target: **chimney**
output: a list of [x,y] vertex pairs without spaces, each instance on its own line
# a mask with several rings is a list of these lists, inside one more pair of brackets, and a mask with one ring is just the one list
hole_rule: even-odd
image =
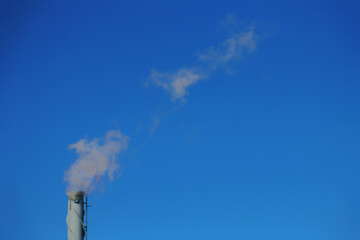
[[84,192],[78,191],[74,192],[69,192],[67,193],[68,197],[68,213],[66,219],[66,221],[68,229],[68,240],[83,240],[84,238],[86,227],[84,224]]

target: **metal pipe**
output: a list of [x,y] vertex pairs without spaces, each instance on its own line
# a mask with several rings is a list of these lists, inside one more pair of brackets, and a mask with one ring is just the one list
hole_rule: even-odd
[[88,227],[88,197],[86,194],[86,223],[85,230],[86,228],[85,234],[86,236],[86,240],[88,240],[87,236],[88,237],[87,233]]
[[67,216],[66,221],[68,228],[68,240],[84,240],[85,228],[83,220],[84,216],[84,200],[83,202],[84,193],[79,191],[75,192],[69,192],[67,193],[68,197],[68,212]]

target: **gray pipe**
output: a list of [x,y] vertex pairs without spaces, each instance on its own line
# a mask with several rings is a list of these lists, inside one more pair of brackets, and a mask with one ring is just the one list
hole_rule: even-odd
[[68,199],[68,212],[67,216],[66,221],[68,228],[68,240],[84,240],[85,228],[83,221],[84,213],[84,204],[83,200],[84,194],[83,192],[78,191],[76,192],[68,192],[67,194],[69,198]]

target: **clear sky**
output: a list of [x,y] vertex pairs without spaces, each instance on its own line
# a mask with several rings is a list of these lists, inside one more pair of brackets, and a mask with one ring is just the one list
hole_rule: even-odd
[[316,0],[290,1],[238,0],[124,1],[21,1],[1,0],[0,5],[0,133],[1,239],[65,240],[67,236],[66,218],[67,200],[64,173],[77,158],[76,152],[68,147],[82,139],[101,139],[110,131],[114,130],[128,137],[127,145],[116,157],[120,165],[111,182],[106,175],[89,197],[89,239],[150,240],[239,240],[356,240],[360,235],[360,20],[359,1],[320,1]]

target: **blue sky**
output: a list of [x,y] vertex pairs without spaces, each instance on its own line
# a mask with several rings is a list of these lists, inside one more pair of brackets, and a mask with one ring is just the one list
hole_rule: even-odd
[[102,139],[111,130],[119,131],[128,138],[126,147],[116,156],[119,167],[112,182],[105,176],[88,198],[92,206],[89,212],[89,239],[165,240],[220,239],[270,240],[297,239],[356,240],[360,234],[360,150],[360,82],[360,25],[359,4],[355,1],[207,1],[201,0],[181,1],[13,1],[0,1],[0,109],[1,203],[3,207],[0,228],[4,239],[66,239],[67,184],[64,180],[64,173],[79,156],[69,146],[84,138],[91,142],[95,138]]

